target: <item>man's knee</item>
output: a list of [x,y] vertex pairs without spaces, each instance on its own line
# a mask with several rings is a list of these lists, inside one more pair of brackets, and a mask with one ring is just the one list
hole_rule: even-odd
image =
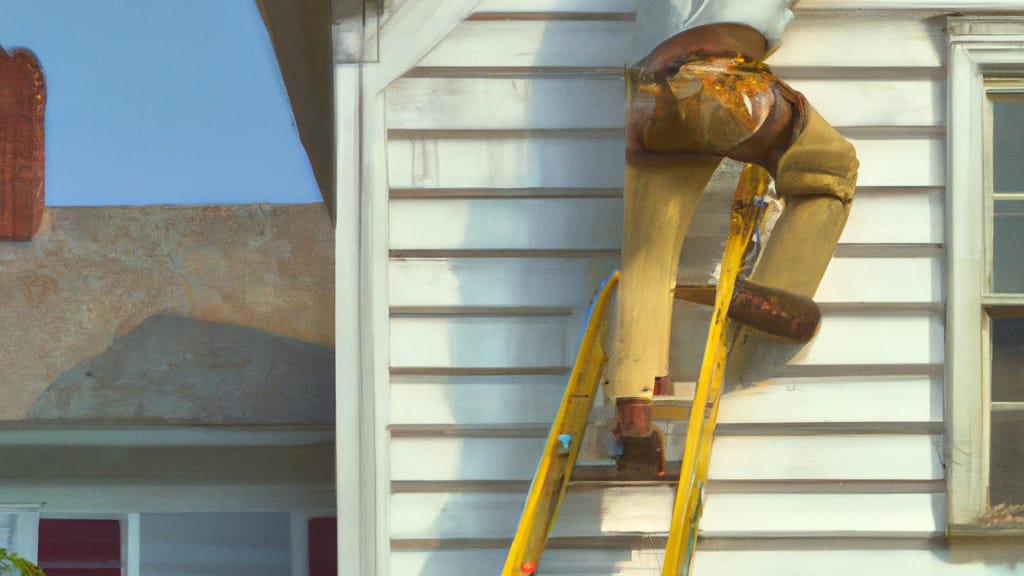
[[809,105],[806,110],[806,125],[792,145],[780,158],[776,178],[776,188],[781,196],[833,196],[845,204],[852,201],[855,189],[859,164],[854,146],[830,125]]

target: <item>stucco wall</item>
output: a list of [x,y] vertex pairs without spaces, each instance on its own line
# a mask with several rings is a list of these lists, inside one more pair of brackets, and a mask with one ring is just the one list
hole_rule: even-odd
[[0,387],[4,392],[0,420],[22,419],[38,396],[57,377],[79,363],[102,353],[117,336],[126,334],[150,316],[161,312],[253,328],[283,336],[324,344],[333,344],[333,232],[325,207],[319,204],[291,206],[254,205],[225,207],[59,208],[48,210],[42,230],[31,243],[0,243],[0,325],[8,330],[0,352]]

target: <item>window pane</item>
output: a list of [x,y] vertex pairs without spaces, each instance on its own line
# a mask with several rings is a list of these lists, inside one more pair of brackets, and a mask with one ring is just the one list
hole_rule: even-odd
[[[1024,504],[1024,412],[993,412],[992,416],[991,435],[990,476],[990,505],[994,508],[1004,504],[1013,505]],[[1024,515],[1019,513],[1014,515],[1021,517],[1014,522],[1024,521]]]
[[[993,518],[999,521],[1016,523],[1024,521],[1024,512],[1017,508],[1007,509],[998,506],[1024,504],[1024,411],[993,411],[991,420],[990,485],[989,498],[994,513]],[[991,398],[993,402],[1024,402],[1024,318],[991,318],[992,353],[991,376]]]
[[1013,199],[998,199],[994,201],[992,287],[994,293],[1024,293],[1024,221],[1024,193]]
[[991,392],[992,402],[1024,401],[1024,318],[992,318],[991,323],[992,349]]
[[1001,95],[992,102],[993,117],[994,191],[998,193],[1009,192],[1024,192],[1024,140],[1024,98],[1020,95]]

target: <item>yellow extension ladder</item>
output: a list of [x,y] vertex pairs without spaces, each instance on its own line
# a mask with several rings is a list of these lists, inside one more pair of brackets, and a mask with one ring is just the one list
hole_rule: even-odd
[[[709,332],[689,418],[685,447],[662,572],[663,576],[688,575],[693,562],[714,431],[716,424],[725,368],[728,310],[749,244],[760,219],[763,195],[769,179],[764,169],[748,164],[741,175],[734,200]],[[527,496],[518,526],[501,572],[501,576],[527,576],[538,574],[538,565],[547,539],[554,526],[581,444],[595,396],[608,357],[601,341],[607,324],[607,313],[619,278],[616,271],[604,282],[593,302],[575,363],[558,414],[547,439],[541,460]]]

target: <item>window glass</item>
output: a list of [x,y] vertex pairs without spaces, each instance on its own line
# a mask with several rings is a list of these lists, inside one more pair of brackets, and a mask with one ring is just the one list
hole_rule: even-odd
[[[1024,504],[1024,434],[1024,412],[1011,411],[1007,412],[993,412],[991,424],[991,452],[989,500],[991,507],[995,508],[1001,505],[1017,505]],[[1024,511],[1020,512],[1021,517],[1019,521],[1024,521]]]
[[993,404],[991,423],[990,489],[989,494],[990,506],[997,507],[1004,504],[1013,505],[1024,503],[1024,411],[1012,405],[998,404],[1008,402],[1024,402],[1024,318],[991,318],[992,353],[991,380],[991,397]]
[[992,230],[993,234],[991,290],[996,293],[1024,293],[1024,200],[1024,94],[997,94],[991,94],[993,152],[992,157],[993,191],[994,195]]
[[992,318],[991,323],[992,347],[991,398],[993,402],[1024,402],[1024,318]]
[[[992,291],[998,293],[1024,293],[1024,193],[1007,198],[999,197],[994,202],[993,229]],[[1020,163],[1024,167],[1024,158]]]
[[993,157],[994,169],[993,176],[994,192],[999,193],[1024,193],[1024,95],[1017,94],[993,95],[992,109],[993,121]]

